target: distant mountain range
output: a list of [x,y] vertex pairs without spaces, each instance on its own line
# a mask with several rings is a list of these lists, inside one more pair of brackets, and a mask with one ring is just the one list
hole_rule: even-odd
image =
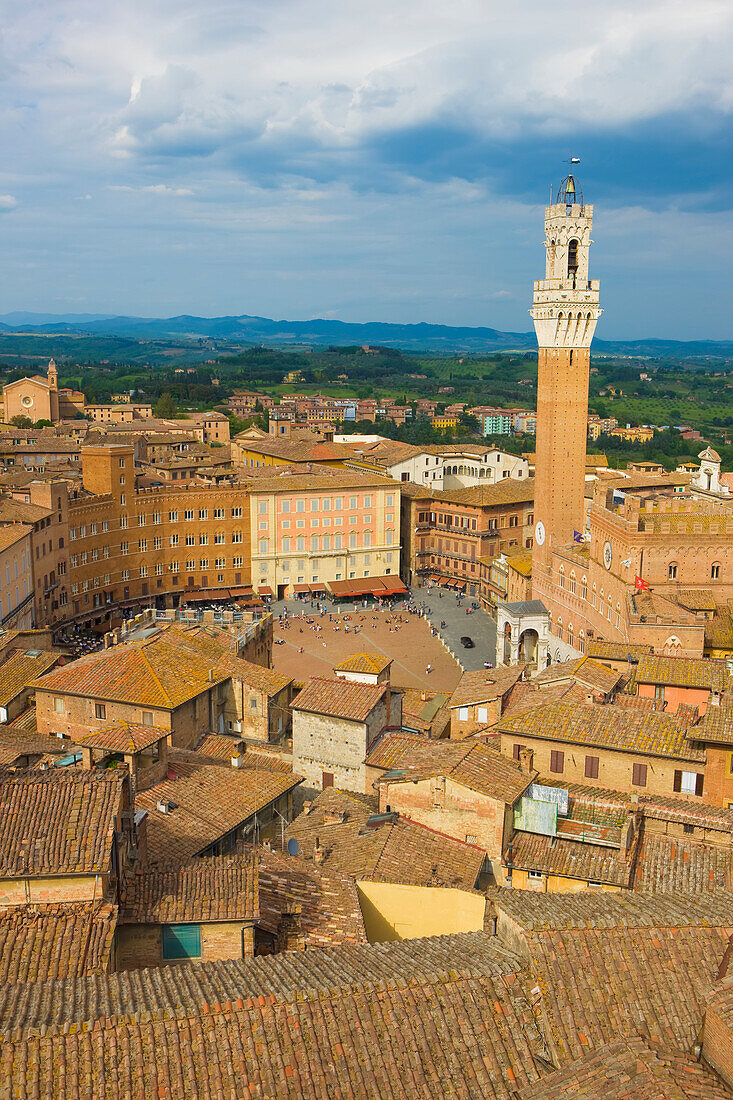
[[[36,334],[116,336],[144,340],[198,341],[203,339],[253,345],[262,343],[277,346],[379,345],[417,352],[457,353],[483,353],[495,351],[530,351],[537,347],[533,332],[507,332],[485,327],[460,327],[426,324],[397,324],[378,322],[359,324],[323,319],[300,321],[279,320],[247,315],[208,318],[186,315],[163,319],[101,314],[53,314],[14,312],[0,315],[0,334]],[[595,353],[654,357],[697,358],[707,357],[724,358],[733,356],[733,341],[682,341],[650,339],[631,341],[594,341]]]

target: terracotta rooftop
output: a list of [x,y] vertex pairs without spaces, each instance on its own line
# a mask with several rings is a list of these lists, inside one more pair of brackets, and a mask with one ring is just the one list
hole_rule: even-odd
[[700,721],[688,730],[688,737],[692,740],[725,744],[733,744],[733,699],[729,696],[724,696],[719,706],[709,705]]
[[251,854],[198,858],[178,868],[166,870],[144,869],[127,877],[120,917],[122,923],[167,923],[254,920],[258,917],[258,893],[256,864]]
[[630,888],[633,865],[622,856],[618,848],[526,832],[516,831],[504,853],[506,864],[517,869],[538,871],[550,874]]
[[282,914],[298,908],[300,930],[306,948],[366,943],[366,933],[356,885],[352,878],[334,871],[330,868],[322,868],[280,852],[258,849],[259,867],[259,885],[260,927],[276,936]]
[[37,690],[108,700],[155,708],[172,709],[212,688],[214,684],[226,681],[230,677],[224,672],[209,679],[210,666],[184,640],[178,632],[161,631],[145,641],[117,645],[80,658],[55,670],[35,683]]
[[368,684],[340,679],[313,678],[308,681],[304,688],[292,703],[292,710],[331,716],[353,721],[363,722],[386,694],[388,687],[387,683]]
[[524,675],[524,666],[503,666],[490,670],[480,670],[464,672],[450,699],[450,708],[476,704],[498,699],[507,693]]
[[618,684],[621,677],[620,673],[586,656],[552,665],[533,678],[533,682],[540,684],[546,684],[572,678],[579,683],[595,691],[605,694],[610,694]]
[[36,679],[51,668],[58,661],[59,654],[51,651],[42,651],[38,652],[15,650],[0,667],[0,706],[6,706]]
[[116,815],[121,808],[122,789],[127,773],[120,770],[91,771],[54,769],[45,772],[28,770],[0,777],[0,877],[9,878],[43,875],[90,874],[107,871],[110,867]]
[[533,502],[534,496],[534,478],[519,479],[510,477],[501,480],[493,484],[439,491],[434,494],[434,505],[437,510],[444,504],[454,504],[481,507],[492,507]]
[[674,717],[665,714],[637,712],[608,705],[569,703],[562,701],[541,706],[517,715],[501,718],[498,727],[503,732],[564,742],[702,763],[705,759],[705,753],[692,747],[686,737],[686,727]]
[[23,905],[10,908],[0,913],[0,983],[23,983],[79,977],[88,974],[102,974],[108,972],[111,966],[117,916],[117,908],[105,903],[81,902]]
[[543,893],[534,891],[494,889],[489,894],[492,908],[505,914],[512,922],[528,933],[555,930],[589,930],[650,928],[667,928],[676,929],[700,926],[733,927],[733,893],[700,894],[692,896],[669,893],[646,894],[637,891],[557,893]]
[[392,664],[393,659],[384,655],[365,653],[358,653],[347,657],[333,668],[335,672],[347,672],[379,675]]
[[688,589],[682,589],[677,591],[675,599],[686,609],[696,611],[700,610],[707,611],[716,611],[716,604],[714,594],[712,589],[702,589],[698,590]]
[[260,770],[269,770],[286,774],[292,773],[292,765],[274,749],[270,749],[265,745],[257,745],[245,742],[241,737],[223,734],[205,734],[195,751],[211,760],[224,761],[229,765],[233,756],[240,756],[239,767]]
[[386,773],[379,777],[379,783],[409,783],[436,775],[446,776],[475,792],[512,805],[527,788],[538,773],[523,772],[519,765],[482,741],[467,739],[463,741],[437,741],[424,737],[410,737],[400,733],[387,733],[367,756],[366,762],[369,767],[384,768]]
[[615,642],[603,640],[596,640],[587,642],[586,651],[588,656],[597,660],[609,659],[618,660],[626,660],[629,655],[636,658],[654,653],[652,645],[635,644],[623,642]]
[[136,754],[166,738],[171,732],[161,727],[138,724],[119,723],[93,732],[86,736],[76,738],[75,743],[81,746],[125,754]]
[[672,836],[655,835],[644,831],[638,856],[634,885],[636,889],[647,892],[669,892],[681,895],[733,890],[733,849]]
[[614,1040],[599,1047],[584,1057],[517,1092],[517,1100],[556,1100],[559,1096],[576,1100],[710,1100],[730,1100],[731,1094],[718,1077],[692,1056],[660,1050],[640,1035]]
[[[292,774],[275,773],[269,770],[238,769],[213,764],[173,750],[170,754],[167,776],[146,790],[136,793],[136,809],[148,811],[147,832],[149,861],[159,866],[176,866],[186,862],[299,784],[302,778]],[[158,809],[158,802],[175,803],[175,807],[166,813]]]
[[725,661],[702,658],[650,656],[640,658],[636,675],[636,683],[645,683],[708,689],[717,692],[724,692],[730,678]]
[[373,799],[334,789],[327,789],[319,794],[308,808],[292,822],[286,831],[286,838],[294,837],[299,843],[301,858],[312,862],[317,841],[323,869],[343,873],[355,879],[418,885],[435,885],[474,889],[483,864],[484,850],[459,841],[394,814],[379,815]]

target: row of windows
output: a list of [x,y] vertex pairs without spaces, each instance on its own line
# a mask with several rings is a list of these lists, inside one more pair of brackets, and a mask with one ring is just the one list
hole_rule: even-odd
[[[331,536],[327,535],[311,535],[309,542],[310,552],[341,550],[345,548],[344,536],[340,535]],[[281,553],[286,554],[294,552],[306,552],[306,537],[301,537],[294,539],[287,537],[282,539]],[[370,532],[364,532],[362,537],[361,546],[366,549],[372,547],[372,537]],[[269,541],[265,539],[259,539],[258,550],[261,555],[269,553]],[[348,537],[348,549],[354,549],[359,547],[358,535],[354,533]],[[386,532],[384,542],[385,546],[392,546],[394,542],[393,532]]]
[[[107,532],[109,528],[109,521],[105,520],[100,523],[94,522],[71,527],[69,533],[70,541],[76,539]],[[204,521],[210,518],[210,510],[206,508],[189,508],[180,513],[178,510],[168,511],[168,522],[179,522],[180,516],[185,521]],[[162,513],[154,512],[149,514],[142,513],[137,516],[137,526],[145,526],[149,523],[153,526],[161,524],[163,520]],[[211,508],[211,518],[215,520],[225,520],[227,510],[222,507]],[[243,514],[242,506],[237,506],[230,509],[230,518],[241,518]],[[122,516],[120,526],[128,527],[128,516]]]
[[[345,497],[330,498],[311,498],[307,501],[301,498],[296,500],[279,499],[279,510],[281,514],[286,514],[292,511],[303,513],[307,510],[312,512],[323,511],[338,511],[343,510]],[[372,506],[372,494],[365,494],[362,498],[355,496],[349,497],[348,507],[353,510],[361,507],[368,508]],[[269,508],[268,501],[259,501],[258,509],[259,515],[267,515]],[[385,501],[386,507],[394,507],[394,493],[387,493]]]
[[[704,774],[682,770],[674,770],[673,787],[674,792],[702,796],[704,785]],[[641,763],[632,763],[632,785],[643,788],[647,786],[648,770],[648,765]],[[587,779],[599,779],[600,757],[593,755],[585,755],[584,775]],[[560,775],[564,773],[565,763],[565,752],[561,750],[551,750],[549,772]],[[524,746],[516,743],[513,746],[513,756],[516,762],[520,760],[520,752]]]

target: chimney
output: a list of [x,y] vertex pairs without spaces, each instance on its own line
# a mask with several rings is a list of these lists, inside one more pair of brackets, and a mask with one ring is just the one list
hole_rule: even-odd
[[621,847],[621,854],[623,858],[628,858],[633,848],[638,831],[637,807],[633,806],[628,811],[626,823],[623,828]]
[[302,907],[300,903],[289,901],[286,905],[285,909],[280,918],[277,931],[278,939],[278,951],[305,951],[305,938],[303,934],[301,917]]
[[530,773],[535,770],[533,764],[534,756],[534,750],[523,746],[519,751],[519,762],[521,770],[526,773]]
[[315,837],[315,841],[313,855],[315,865],[320,865],[323,863],[324,855],[324,851],[320,844],[319,837]]

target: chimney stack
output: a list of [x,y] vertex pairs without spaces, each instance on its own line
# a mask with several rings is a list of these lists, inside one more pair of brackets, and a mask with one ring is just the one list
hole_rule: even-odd
[[523,746],[519,749],[519,761],[521,770],[526,773],[531,773],[534,769],[533,763],[534,757],[534,750]]

